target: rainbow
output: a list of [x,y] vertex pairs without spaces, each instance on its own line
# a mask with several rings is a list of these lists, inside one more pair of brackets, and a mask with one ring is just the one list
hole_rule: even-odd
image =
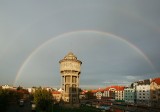
[[103,32],[94,30],[79,30],[77,31],[69,32],[59,35],[48,40],[43,43],[31,52],[28,56],[24,61],[20,67],[18,71],[15,79],[13,85],[17,85],[16,84],[23,70],[33,56],[37,53],[44,47],[49,44],[50,44],[54,41],[58,39],[63,38],[69,36],[73,34],[80,33],[96,33],[102,35],[109,36],[118,40],[126,44],[142,56],[149,64],[152,68],[154,70],[156,70],[154,66],[148,57],[137,47],[133,44],[123,38],[107,32]]

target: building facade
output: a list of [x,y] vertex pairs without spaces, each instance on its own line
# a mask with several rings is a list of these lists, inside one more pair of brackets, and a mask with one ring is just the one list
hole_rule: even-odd
[[124,86],[118,86],[116,87],[115,96],[115,100],[119,101],[123,101],[124,99]]
[[60,65],[61,81],[62,91],[63,89],[62,96],[62,100],[65,102],[72,103],[70,104],[77,103],[79,102],[79,79],[81,71],[80,69],[81,67],[82,62],[79,59],[78,61],[77,57],[71,52],[67,54],[63,59],[59,61]]
[[150,96],[150,79],[146,80],[140,81],[137,82],[136,91],[136,103],[139,105],[143,105],[150,106],[151,105]]
[[160,107],[160,78],[156,78],[152,79],[150,86],[150,91],[151,103],[152,107]]
[[97,99],[102,99],[102,97],[105,98],[103,97],[108,98],[109,98],[117,100],[124,100],[124,86],[110,86],[104,89],[100,89],[96,91],[95,95]]
[[58,103],[59,101],[60,103],[61,97],[62,97],[61,92],[57,91],[53,91],[52,94],[54,102]]
[[131,87],[126,87],[124,90],[124,99],[126,103],[129,103],[134,104],[135,102],[135,97],[136,99],[135,93],[136,95],[135,90],[135,88]]

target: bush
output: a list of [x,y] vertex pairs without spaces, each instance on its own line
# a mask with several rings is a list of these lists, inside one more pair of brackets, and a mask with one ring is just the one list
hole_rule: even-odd
[[52,102],[52,98],[53,100],[51,92],[48,92],[48,91],[41,88],[40,88],[36,90],[33,96],[34,97],[34,101],[36,105],[36,109],[40,111],[45,111],[45,112],[50,110],[51,108]]

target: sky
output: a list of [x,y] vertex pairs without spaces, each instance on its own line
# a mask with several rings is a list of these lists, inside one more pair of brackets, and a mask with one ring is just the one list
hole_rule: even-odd
[[55,87],[59,88],[61,83],[61,75],[59,71],[59,61],[65,57],[69,52],[73,52],[82,63],[81,67],[80,84],[80,88],[96,88],[114,85],[128,85],[135,81],[152,78],[160,77],[160,12],[160,0],[44,0],[0,0],[0,85],[8,84],[9,85],[29,87],[36,86],[51,87]]

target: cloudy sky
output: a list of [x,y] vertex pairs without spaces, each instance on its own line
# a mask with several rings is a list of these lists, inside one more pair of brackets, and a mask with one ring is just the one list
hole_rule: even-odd
[[93,88],[104,87],[108,85],[120,85],[124,84],[126,85],[134,81],[150,78],[160,77],[160,6],[160,0],[62,0],[28,0],[24,1],[20,0],[19,1],[15,0],[0,0],[0,85],[9,84],[9,85],[30,87],[35,86],[39,86],[60,87],[59,61],[70,51],[74,53],[82,63],[81,69],[82,71],[80,78],[80,87],[85,88]]

